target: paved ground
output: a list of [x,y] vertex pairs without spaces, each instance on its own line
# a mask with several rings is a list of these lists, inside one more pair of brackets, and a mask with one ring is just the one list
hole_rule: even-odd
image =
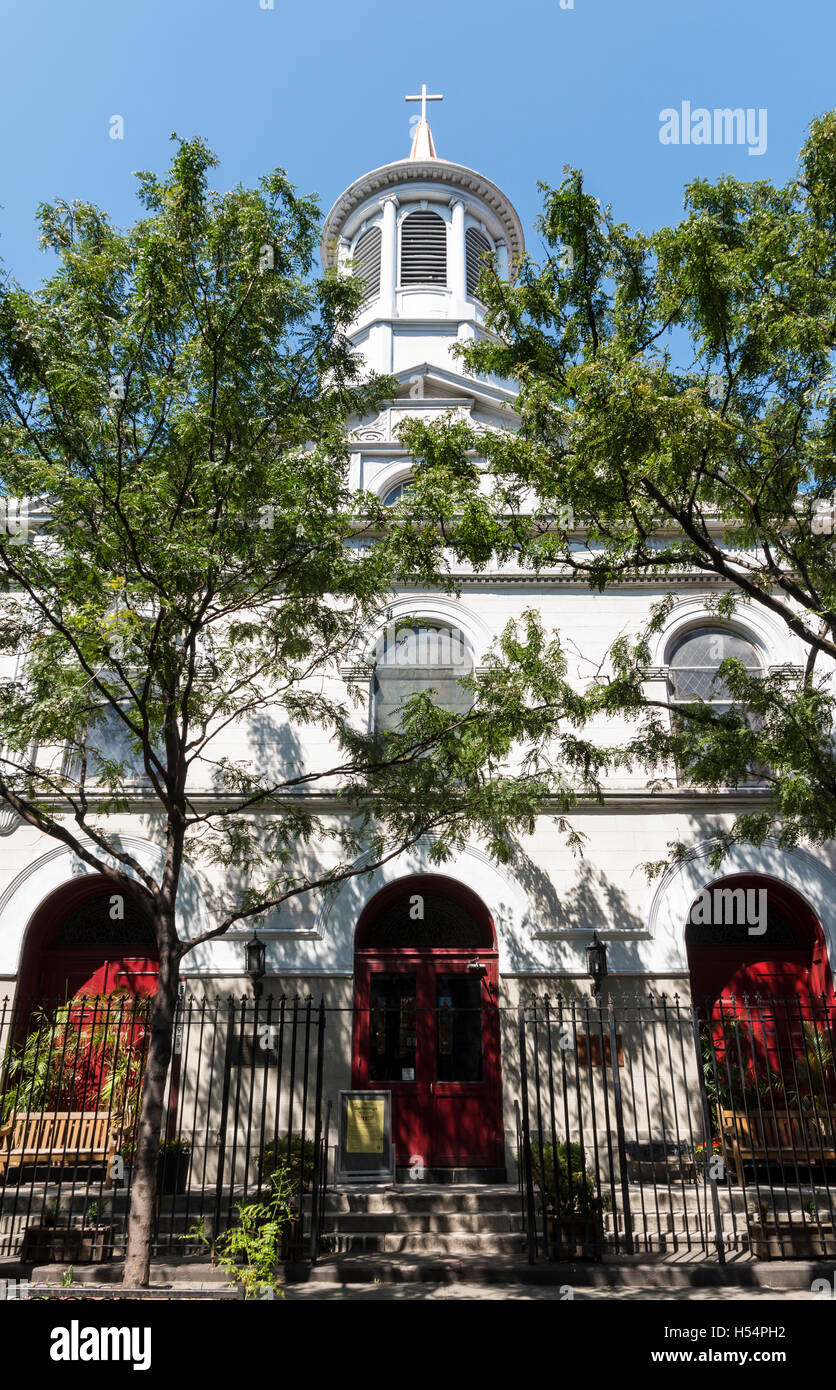
[[697,1301],[734,1302],[777,1300],[824,1302],[823,1296],[812,1293],[808,1288],[797,1290],[781,1289],[693,1288],[671,1289],[631,1287],[617,1288],[580,1288],[572,1290],[567,1286],[503,1285],[457,1284],[345,1285],[312,1284],[289,1286],[286,1293],[287,1301],[498,1301],[566,1301],[570,1293],[574,1301],[610,1302],[614,1301],[693,1302]]

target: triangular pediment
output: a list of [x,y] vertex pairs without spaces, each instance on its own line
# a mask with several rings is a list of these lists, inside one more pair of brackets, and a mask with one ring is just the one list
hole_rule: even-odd
[[487,381],[424,363],[393,375],[398,383],[392,402],[375,415],[357,421],[350,434],[357,442],[380,443],[394,440],[396,427],[406,418],[440,418],[449,415],[470,421],[478,427],[515,429],[518,418],[513,408],[517,393],[505,383]]
[[493,379],[480,378],[433,364],[424,362],[394,374],[398,384],[395,395],[395,400],[414,399],[418,396],[433,400],[448,399],[463,400],[468,399],[486,405],[500,406],[513,405],[518,393],[513,384]]

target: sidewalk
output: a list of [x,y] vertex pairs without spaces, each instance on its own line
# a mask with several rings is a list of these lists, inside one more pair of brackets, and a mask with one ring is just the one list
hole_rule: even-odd
[[[325,1257],[315,1264],[286,1267],[287,1296],[291,1299],[436,1298],[566,1298],[569,1288],[576,1299],[672,1299],[823,1298],[812,1290],[813,1280],[825,1280],[836,1291],[836,1261],[755,1261],[748,1259],[722,1265],[712,1261],[649,1262],[641,1259],[601,1263],[530,1264],[516,1257],[423,1257],[415,1255],[388,1256],[368,1255]],[[122,1262],[74,1267],[72,1287],[62,1288],[68,1265],[24,1266],[10,1259],[0,1261],[0,1280],[27,1280],[31,1297],[46,1293],[60,1297],[136,1297],[135,1292],[121,1288]],[[184,1258],[152,1263],[151,1289],[140,1296],[236,1299],[238,1295],[223,1272],[202,1259]]]

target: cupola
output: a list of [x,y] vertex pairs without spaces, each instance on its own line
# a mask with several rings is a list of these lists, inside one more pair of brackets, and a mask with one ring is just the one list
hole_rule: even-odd
[[428,94],[424,84],[420,94],[405,99],[422,103],[408,157],[374,170],[354,181],[335,203],[326,219],[322,245],[323,267],[345,266],[362,280],[366,294],[349,334],[373,371],[401,372],[418,360],[449,368],[456,363],[449,352],[453,343],[482,336],[485,312],[477,291],[483,256],[494,255],[502,275],[511,276],[525,248],[522,227],[512,203],[493,182],[471,169],[438,156],[427,116],[427,102],[442,100],[440,95]]

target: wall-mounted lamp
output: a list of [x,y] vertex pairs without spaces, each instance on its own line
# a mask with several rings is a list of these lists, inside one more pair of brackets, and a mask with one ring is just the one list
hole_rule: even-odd
[[253,938],[246,943],[246,973],[253,984],[253,992],[256,999],[260,998],[263,990],[262,980],[265,974],[266,962],[266,944],[258,938],[256,930],[254,929]]
[[602,981],[608,975],[606,944],[600,941],[595,931],[591,942],[587,947],[587,971],[592,980],[592,994],[597,998],[600,994]]

